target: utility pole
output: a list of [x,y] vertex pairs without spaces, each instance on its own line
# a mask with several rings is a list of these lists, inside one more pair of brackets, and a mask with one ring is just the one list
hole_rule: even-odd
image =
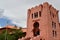
[[[5,38],[5,40],[7,40],[7,27],[6,27]],[[8,22],[10,21],[7,21],[6,24],[6,26],[8,26]]]

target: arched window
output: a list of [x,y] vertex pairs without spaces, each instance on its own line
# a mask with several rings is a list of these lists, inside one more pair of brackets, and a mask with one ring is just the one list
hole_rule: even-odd
[[36,21],[33,25],[34,29],[33,27],[33,35],[35,36],[40,35],[39,23],[37,22]]

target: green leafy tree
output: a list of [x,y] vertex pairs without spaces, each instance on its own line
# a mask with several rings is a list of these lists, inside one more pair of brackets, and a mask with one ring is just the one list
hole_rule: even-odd
[[0,33],[0,40],[18,40],[18,38],[22,38],[24,34],[23,33],[21,30],[21,28],[19,29],[10,29],[11,31],[11,35],[10,32],[7,30],[6,29],[1,32],[3,33]]

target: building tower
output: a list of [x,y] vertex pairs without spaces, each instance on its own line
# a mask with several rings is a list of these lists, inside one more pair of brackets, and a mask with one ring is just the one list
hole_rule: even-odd
[[58,10],[57,10],[53,7],[51,6],[53,5],[51,5],[46,2],[42,4],[41,4],[38,6],[34,7],[30,9],[28,9],[28,11],[27,18],[28,16],[27,21],[27,37],[35,37],[39,35],[43,38],[41,39],[50,40],[59,40],[59,23],[58,14]]

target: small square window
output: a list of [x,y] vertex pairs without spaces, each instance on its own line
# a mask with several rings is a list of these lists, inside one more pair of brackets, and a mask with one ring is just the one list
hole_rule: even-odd
[[52,28],[56,29],[56,23],[52,22]]
[[41,38],[40,40],[42,40]]
[[41,18],[41,11],[39,11],[39,15]]
[[53,32],[53,37],[56,37],[57,36],[57,32],[55,30],[51,31]]
[[55,30],[55,36],[57,36],[57,32]]
[[32,17],[33,19],[33,15],[32,13]]
[[53,38],[54,36],[54,30],[52,31],[53,33]]
[[54,14],[52,13],[53,18],[54,18]]
[[37,18],[38,16],[38,12],[34,13],[34,18]]
[[50,10],[50,14],[54,19],[54,12],[53,14]]

